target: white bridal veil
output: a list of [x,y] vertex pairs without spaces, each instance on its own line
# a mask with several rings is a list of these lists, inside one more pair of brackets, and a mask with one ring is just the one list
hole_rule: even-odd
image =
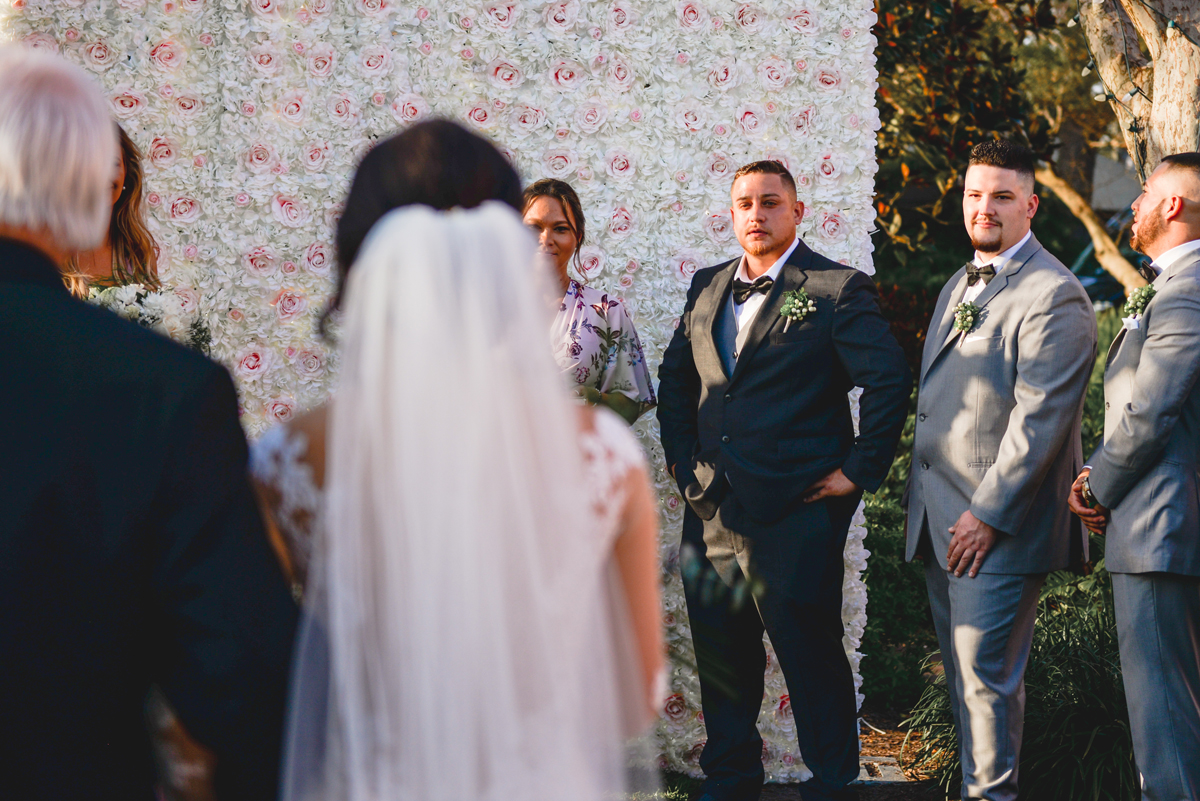
[[612,639],[599,624],[609,543],[595,529],[583,492],[575,414],[547,345],[548,310],[533,238],[510,208],[491,202],[476,210],[439,212],[421,206],[392,211],[373,228],[348,279],[340,379],[331,407],[325,508],[294,670],[284,770],[284,800],[349,799],[356,801],[535,801],[606,798],[623,789],[623,760]]

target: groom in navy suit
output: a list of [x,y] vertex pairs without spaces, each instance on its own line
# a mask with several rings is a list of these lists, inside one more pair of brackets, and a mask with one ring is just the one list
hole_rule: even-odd
[[[815,254],[795,234],[804,213],[791,174],[777,162],[762,160],[739,169],[732,188],[732,216],[744,255],[695,274],[680,322],[661,362],[658,416],[666,462],[687,502],[682,539],[685,591],[697,659],[708,739],[699,763],[707,775],[700,798],[706,801],[751,801],[758,798],[763,781],[762,740],[755,726],[764,690],[764,628],[771,639],[789,689],[800,753],[815,776],[802,789],[806,799],[853,799],[858,769],[857,710],[851,670],[842,645],[843,548],[862,491],[875,491],[888,473],[907,413],[912,381],[905,359],[878,307],[875,286],[865,274]],[[847,392],[861,386],[859,434],[855,434]],[[738,603],[748,578],[757,587],[752,602]]]

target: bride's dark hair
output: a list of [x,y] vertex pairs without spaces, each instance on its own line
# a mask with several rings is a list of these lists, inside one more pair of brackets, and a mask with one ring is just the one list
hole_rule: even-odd
[[507,159],[488,141],[455,123],[445,120],[433,120],[420,123],[379,143],[367,153],[357,169],[336,234],[338,281],[336,293],[321,323],[322,331],[329,314],[340,306],[348,274],[366,237],[376,222],[390,211],[406,205],[421,204],[441,210],[476,207],[489,200],[505,202],[520,214],[523,206],[520,178]]

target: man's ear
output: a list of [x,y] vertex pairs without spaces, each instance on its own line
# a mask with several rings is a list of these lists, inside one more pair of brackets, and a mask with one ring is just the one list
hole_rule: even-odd
[[803,219],[805,207],[803,201],[797,200],[794,209],[794,218],[796,226],[800,225]]
[[1182,216],[1186,208],[1185,198],[1178,196],[1171,196],[1164,213],[1164,218],[1169,221],[1176,221]]
[[1031,194],[1029,201],[1029,219],[1031,219],[1035,216],[1040,204],[1040,200],[1037,194]]

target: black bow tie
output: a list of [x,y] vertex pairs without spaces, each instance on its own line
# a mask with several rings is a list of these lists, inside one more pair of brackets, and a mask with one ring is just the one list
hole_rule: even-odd
[[774,280],[768,276],[761,276],[752,283],[745,282],[735,278],[733,282],[733,297],[736,305],[742,305],[755,293],[767,294],[772,288],[774,284]]
[[966,264],[967,286],[974,286],[981,278],[986,286],[996,274],[995,268],[992,264],[988,264],[977,267],[973,262]]
[[1139,273],[1147,282],[1152,283],[1157,279],[1159,273],[1155,266],[1151,263],[1143,261],[1137,269]]

